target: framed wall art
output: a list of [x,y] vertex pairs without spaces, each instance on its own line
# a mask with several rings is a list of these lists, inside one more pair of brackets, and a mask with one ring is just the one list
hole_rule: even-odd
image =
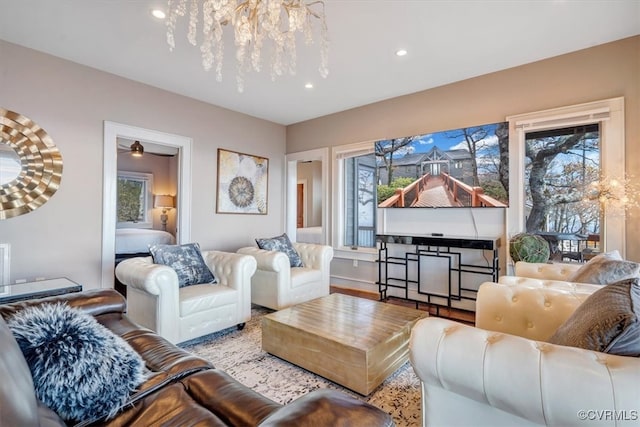
[[266,158],[222,149],[218,149],[217,180],[217,200],[216,213],[249,214],[267,214],[268,204],[268,158]]

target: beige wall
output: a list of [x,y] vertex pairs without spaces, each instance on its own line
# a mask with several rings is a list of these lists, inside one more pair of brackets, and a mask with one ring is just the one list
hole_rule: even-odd
[[[611,43],[432,89],[380,102],[293,125],[287,127],[287,152],[291,153],[330,146],[431,132],[505,120],[507,116],[623,96],[625,100],[626,170],[630,174],[640,178],[640,35]],[[640,262],[640,212],[636,210],[632,218],[627,220],[626,256],[630,259]]]
[[[64,167],[61,186],[52,199],[36,211],[0,222],[0,243],[11,244],[10,280],[66,276],[90,288],[100,287],[101,270],[103,127],[104,120],[185,136],[192,138],[192,199],[191,240],[199,242],[204,249],[234,250],[242,246],[253,244],[253,238],[279,234],[284,228],[282,204],[285,139],[285,127],[204,103],[4,42],[0,40],[0,106],[27,116],[45,129],[62,152]],[[266,157],[270,160],[268,215],[223,215],[215,213],[217,148],[226,148]]]

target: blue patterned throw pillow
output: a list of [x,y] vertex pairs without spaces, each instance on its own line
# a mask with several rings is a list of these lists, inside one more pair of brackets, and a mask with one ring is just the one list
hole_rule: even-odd
[[158,244],[154,245],[149,248],[155,263],[170,266],[177,274],[179,283],[179,287],[183,287],[196,284],[216,283],[216,279],[207,266],[202,256],[199,245],[196,242],[182,245],[170,245]]
[[302,267],[303,265],[302,260],[292,244],[286,233],[276,237],[268,238],[256,239],[256,243],[260,249],[283,252],[287,255],[290,261],[290,267]]
[[66,421],[80,421],[90,419],[111,418],[126,404],[130,396],[145,379],[146,372],[144,362],[139,354],[124,340],[99,323],[94,317],[77,308],[62,303],[35,305],[22,309],[9,318],[7,322],[30,368],[37,397]]

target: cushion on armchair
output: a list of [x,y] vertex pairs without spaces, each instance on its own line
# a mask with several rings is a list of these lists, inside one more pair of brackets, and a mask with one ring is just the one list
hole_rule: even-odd
[[569,277],[568,280],[572,282],[605,285],[617,282],[623,280],[638,277],[640,273],[640,264],[622,259],[618,251],[612,251],[595,256]]
[[176,272],[178,277],[179,287],[183,287],[196,284],[216,283],[216,279],[209,269],[202,256],[199,245],[196,242],[182,245],[174,245],[160,244],[152,245],[149,249],[155,263],[169,266]]
[[302,267],[303,265],[300,255],[298,254],[286,233],[281,234],[283,235],[271,238],[259,238],[255,240],[259,248],[262,249],[272,251],[277,251],[285,253],[289,257],[291,267]]
[[558,329],[554,335],[549,339],[550,343],[581,348],[624,356],[640,356],[640,279],[634,278],[625,280],[605,286],[590,295]]

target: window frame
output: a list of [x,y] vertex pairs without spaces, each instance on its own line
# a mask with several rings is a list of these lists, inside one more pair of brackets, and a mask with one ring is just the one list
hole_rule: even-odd
[[[375,151],[374,140],[331,147],[332,151],[333,177],[332,182],[333,206],[334,206],[332,218],[333,230],[332,236],[334,250],[336,258],[343,258],[356,259],[368,261],[375,261],[377,254],[377,247],[345,246],[343,237],[345,232],[345,215],[346,195],[344,191],[345,185],[345,169],[343,161],[346,158],[369,154],[373,154]],[[376,223],[378,214],[376,208]]]
[[149,229],[153,228],[153,217],[152,213],[153,205],[153,173],[146,173],[127,171],[118,171],[116,183],[121,179],[140,181],[144,183],[143,220],[138,222],[130,221],[117,221],[117,190],[116,193],[116,228],[142,228]]
[[[625,146],[624,97],[619,97],[518,115],[508,116],[510,139],[510,176],[516,178],[510,180],[510,205],[507,209],[506,232],[507,239],[525,230],[524,216],[524,150],[526,133],[541,130],[558,128],[590,123],[600,123],[600,136],[601,174],[611,178],[623,178],[625,174]],[[618,250],[624,258],[626,250],[625,215],[612,215],[605,207],[601,227],[603,238],[602,251]]]

